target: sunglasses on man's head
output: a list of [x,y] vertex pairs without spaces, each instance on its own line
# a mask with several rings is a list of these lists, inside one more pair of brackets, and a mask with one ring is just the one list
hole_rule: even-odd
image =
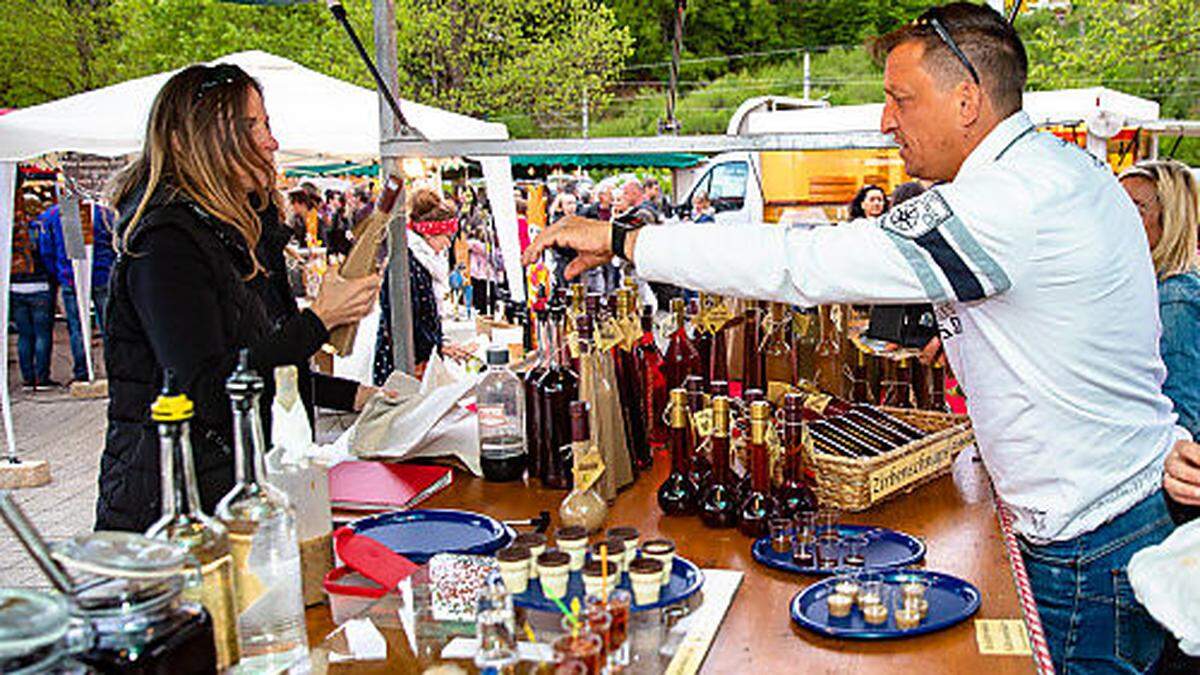
[[981,86],[981,81],[977,71],[966,55],[958,45],[941,19],[940,7],[931,7],[914,21],[916,25],[931,28],[938,37],[962,64],[967,70],[976,84]]
[[203,98],[205,94],[219,86],[230,84],[236,81],[241,73],[241,70],[236,66],[225,64],[221,64],[209,68],[199,86],[196,96],[197,100]]

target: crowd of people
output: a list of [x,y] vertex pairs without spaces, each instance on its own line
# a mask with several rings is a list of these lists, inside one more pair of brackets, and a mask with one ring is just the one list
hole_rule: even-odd
[[[112,245],[113,211],[97,202],[85,202],[83,224],[88,227],[93,249],[89,298],[80,298],[76,289],[75,266],[67,252],[60,207],[49,192],[30,190],[23,192],[14,218],[9,296],[11,319],[18,336],[18,363],[23,387],[29,391],[57,389],[72,382],[85,382],[91,379],[86,351],[90,348],[84,333],[79,306],[81,301],[94,308],[95,332],[103,338],[103,319],[107,305],[107,281],[115,254]],[[53,379],[50,366],[53,353],[53,330],[55,318],[60,305],[67,324],[72,361],[72,379],[66,383]]]

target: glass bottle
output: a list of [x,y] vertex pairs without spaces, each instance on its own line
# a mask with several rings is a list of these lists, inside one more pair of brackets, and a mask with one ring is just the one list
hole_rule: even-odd
[[239,356],[239,364],[225,385],[233,407],[236,485],[217,505],[216,516],[228,530],[233,565],[238,639],[241,658],[239,669],[248,672],[278,672],[305,656],[307,645],[299,545],[295,515],[284,493],[266,482],[265,445],[259,402],[264,388],[264,381],[249,368],[249,352],[243,348]]
[[540,427],[538,432],[542,437],[544,454],[541,459],[541,480],[546,487],[558,489],[569,488],[571,479],[567,466],[571,445],[570,423],[568,409],[568,404],[578,398],[578,375],[569,367],[564,335],[565,307],[560,303],[553,303],[550,308],[549,354],[550,360],[546,371],[537,383]]
[[640,320],[642,335],[634,349],[634,353],[642,390],[647,438],[651,450],[665,447],[668,439],[667,427],[664,418],[667,401],[667,390],[663,359],[656,344],[653,332],[653,318],[649,305],[643,308]]
[[590,533],[600,530],[607,516],[608,508],[606,501],[596,490],[596,483],[604,468],[600,451],[592,441],[589,418],[590,414],[589,405],[582,401],[571,401],[569,408],[572,433],[573,489],[561,503],[559,513],[562,524],[582,526]]
[[712,465],[704,450],[704,438],[695,424],[696,416],[705,409],[706,395],[704,391],[704,380],[698,376],[687,376],[684,383],[687,394],[690,443],[692,450],[689,461],[689,478],[702,493],[712,477]]
[[726,334],[726,325],[728,321],[728,310],[724,297],[712,295],[701,295],[702,308],[708,313],[707,328],[712,335],[711,355],[708,368],[704,374],[707,381],[727,381],[729,376],[728,369],[728,346]]
[[524,426],[526,404],[521,380],[508,368],[509,353],[507,347],[494,345],[487,350],[488,369],[476,387],[477,415],[481,467],[485,480],[496,482],[519,481],[525,472],[527,461]]
[[853,348],[854,360],[849,371],[851,379],[847,386],[850,400],[858,402],[870,402],[872,394],[869,389],[866,355],[863,349]]
[[763,339],[762,356],[766,380],[791,384],[796,381],[795,363],[788,335],[790,326],[786,312],[787,306],[781,303],[770,303],[767,325],[769,329]]
[[946,385],[946,373],[944,364],[936,360],[931,366],[929,375],[930,397],[930,409],[940,412],[947,412],[945,383]]
[[837,328],[832,317],[833,308],[829,306],[822,306],[818,308],[819,318],[819,336],[813,357],[814,367],[813,380],[820,389],[830,394],[839,395],[842,387],[841,352]]
[[606,469],[599,479],[598,490],[605,499],[612,500],[618,491],[632,483],[634,478],[630,451],[626,444],[625,429],[611,352],[596,343],[591,317],[586,315],[577,319],[577,332],[581,353],[578,385],[579,399],[590,403],[590,426],[593,438],[600,451]]
[[685,304],[682,298],[674,298],[671,302],[671,307],[676,323],[665,358],[666,387],[670,390],[682,386],[685,379],[688,375],[699,375],[700,365],[700,356],[687,332],[687,324]]
[[761,310],[758,302],[753,300],[745,300],[743,329],[742,362],[742,379],[743,391],[751,389],[763,389],[765,385],[761,349]]
[[615,294],[615,329],[619,339],[612,351],[626,434],[627,445],[631,453],[635,471],[647,468],[653,463],[646,436],[646,417],[643,409],[640,379],[634,351],[640,332],[632,311],[632,293],[626,289],[619,289]]
[[677,388],[670,391],[669,413],[670,421],[669,427],[672,462],[671,472],[658,489],[657,497],[660,508],[667,515],[689,515],[695,513],[697,505],[698,487],[688,478],[689,462],[691,452],[688,419],[687,391],[681,388]]
[[688,303],[688,316],[693,328],[693,343],[699,357],[699,370],[697,374],[701,376],[703,381],[707,381],[712,367],[712,363],[714,344],[714,336],[703,319],[703,312],[702,297],[694,297]]
[[537,333],[536,356],[532,366],[523,376],[522,383],[525,394],[525,436],[527,444],[527,462],[528,474],[531,479],[541,476],[541,462],[546,453],[543,441],[543,435],[538,431],[541,427],[539,412],[537,382],[546,372],[549,360],[549,339],[548,311],[542,307],[535,311],[535,320]]
[[790,518],[804,512],[816,511],[818,507],[817,498],[810,485],[812,478],[806,467],[804,441],[804,423],[802,398],[799,394],[790,393],[784,395],[784,407],[783,439],[785,454],[785,459],[782,482],[777,493],[782,513]]
[[768,521],[777,515],[779,508],[778,502],[771,492],[768,457],[767,438],[767,427],[771,422],[770,405],[764,401],[756,401],[750,405],[750,431],[748,446],[751,468],[751,486],[749,494],[745,497],[739,510],[739,529],[748,536],[758,538],[766,535]]
[[212,619],[218,669],[223,670],[237,663],[239,656],[235,613],[233,568],[228,533],[223,524],[201,512],[190,437],[189,420],[194,416],[194,405],[177,387],[173,371],[165,371],[163,391],[151,407],[151,416],[158,428],[162,477],[162,500],[161,517],[146,531],[146,536],[168,541],[184,547],[201,567],[201,583],[184,591],[184,599],[202,603]]
[[720,528],[731,527],[737,524],[739,503],[735,498],[735,483],[730,468],[730,399],[724,395],[715,395],[712,400],[713,430],[710,439],[710,450],[712,461],[712,478],[702,495],[700,506],[700,518],[707,526]]
[[814,317],[815,312],[809,308],[792,308],[791,325],[794,363],[793,369],[797,378],[814,379],[814,354],[818,342],[817,333],[817,322]]
[[[757,402],[762,402],[766,400],[764,392],[760,389],[752,388],[743,392],[739,413],[736,426],[742,443],[743,450],[747,447],[750,434],[750,410],[752,405]],[[735,471],[736,481],[736,492],[739,507],[751,490],[752,476],[749,453],[743,452],[739,473]]]

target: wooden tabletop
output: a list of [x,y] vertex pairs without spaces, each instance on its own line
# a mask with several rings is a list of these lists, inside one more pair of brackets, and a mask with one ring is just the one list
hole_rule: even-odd
[[[607,525],[634,525],[643,535],[661,535],[675,540],[681,554],[704,568],[727,568],[745,571],[745,577],[703,665],[703,673],[768,672],[844,673],[851,672],[968,672],[992,675],[1034,672],[1034,663],[1029,656],[983,656],[978,653],[973,620],[934,634],[900,640],[867,642],[826,639],[792,625],[787,608],[792,597],[814,579],[775,571],[753,562],[749,540],[734,530],[709,530],[695,518],[661,516],[654,495],[670,466],[665,456],[659,456],[652,471],[619,496],[610,512]],[[973,447],[957,458],[951,474],[863,513],[845,515],[844,522],[886,526],[918,536],[928,545],[925,567],[964,578],[980,589],[983,603],[975,619],[1022,619],[1020,608],[993,502],[991,488]],[[516,484],[492,484],[457,471],[452,486],[421,506],[477,510],[501,519],[529,518],[545,508],[555,515],[564,493]],[[310,644],[315,645],[333,628],[327,605],[308,610]]]

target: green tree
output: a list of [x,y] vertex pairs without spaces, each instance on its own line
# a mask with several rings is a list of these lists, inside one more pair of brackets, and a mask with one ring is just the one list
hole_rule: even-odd
[[0,107],[21,107],[35,104],[107,84],[111,61],[106,48],[116,36],[107,0],[6,0],[0,3]]

